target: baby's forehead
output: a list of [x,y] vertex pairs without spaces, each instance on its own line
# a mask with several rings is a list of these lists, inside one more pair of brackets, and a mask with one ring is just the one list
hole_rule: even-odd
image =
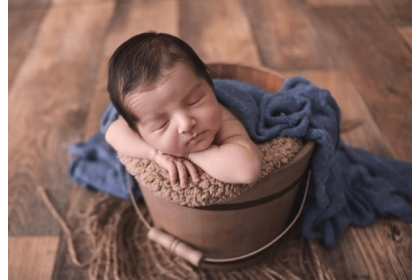
[[173,66],[169,68],[161,68],[158,74],[153,79],[149,79],[145,78],[140,80],[139,84],[135,88],[130,94],[134,94],[148,92],[153,91],[153,90],[167,82],[168,78],[169,80],[173,74],[177,71],[186,69],[190,70],[194,73],[195,73],[191,67],[182,63],[178,63]]
[[163,107],[177,100],[181,100],[188,99],[190,95],[194,95],[203,85],[209,85],[209,86],[213,92],[213,89],[206,79],[197,75],[191,68],[180,64],[170,69],[165,70],[158,76],[154,82],[146,83],[141,83],[135,89],[125,96],[124,101],[128,109],[134,113],[143,115],[146,111],[150,111],[150,106],[159,111],[159,107],[154,106],[158,104]]

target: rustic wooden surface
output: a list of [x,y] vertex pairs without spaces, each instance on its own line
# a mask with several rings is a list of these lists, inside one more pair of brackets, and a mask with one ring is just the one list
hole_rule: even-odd
[[[78,213],[82,212],[90,194],[71,182],[67,176],[68,155],[65,148],[71,143],[85,140],[97,130],[100,116],[108,102],[106,90],[106,70],[107,60],[118,45],[133,35],[151,30],[174,34],[188,42],[206,62],[222,61],[264,66],[283,73],[287,77],[297,74],[305,76],[318,85],[329,89],[342,109],[343,128],[342,137],[347,144],[360,147],[384,156],[411,161],[412,145],[412,78],[411,1],[375,0],[236,0],[222,1],[172,0],[139,1],[129,0],[37,0],[31,1],[9,0],[9,102],[8,191],[9,279],[86,279],[86,269],[77,267],[71,262],[61,228],[35,192],[38,185],[45,187],[58,212],[71,225],[76,223]],[[348,228],[336,249],[327,249],[317,241],[301,239],[301,236],[288,235],[283,243],[303,251],[304,265],[321,267],[325,273],[313,278],[322,279],[326,274],[331,279],[412,279],[412,242],[411,226],[391,217],[378,219],[373,226],[365,228]]]

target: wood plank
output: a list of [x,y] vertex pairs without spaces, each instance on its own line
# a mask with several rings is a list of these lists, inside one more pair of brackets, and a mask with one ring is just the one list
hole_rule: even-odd
[[14,78],[32,45],[36,37],[39,25],[48,9],[47,7],[39,7],[41,8],[27,9],[9,9],[8,14],[8,79],[9,91],[13,84]]
[[109,3],[113,2],[114,4],[115,0],[99,0],[101,1],[95,0],[48,0],[50,1],[55,5],[53,6],[60,7],[58,6],[64,7],[73,5],[77,5],[96,4],[101,3],[103,4],[107,2]]
[[370,246],[372,251],[372,257],[377,259],[381,270],[388,277],[398,279],[411,279],[412,275],[412,225],[403,222],[393,217],[377,219],[374,227],[368,227],[365,231],[361,231],[355,228],[356,236],[354,237],[364,241],[364,246]]
[[339,66],[329,54],[318,32],[311,21],[307,7],[299,1],[275,0],[240,0],[250,20],[256,44],[257,43],[262,64],[267,67],[280,71],[300,69],[327,69],[336,68]]
[[189,0],[180,2],[180,38],[186,41],[197,53],[204,62],[239,62],[257,65],[261,64],[257,48],[254,42],[251,27],[243,10],[238,0],[226,1],[219,0],[215,1],[199,1]]
[[404,27],[398,28],[398,30],[403,37],[407,44],[408,44],[411,50],[412,46],[412,28],[411,26],[409,27]]
[[307,0],[308,3],[312,6],[347,6],[366,5],[372,5],[372,4],[371,0]]
[[81,137],[81,129],[85,121],[88,101],[93,91],[98,59],[98,54],[107,24],[114,8],[113,3],[93,3],[83,6],[51,7],[40,27],[38,36],[10,91],[9,100],[9,187],[9,235],[24,235],[57,234],[60,228],[36,194],[35,187],[40,185],[48,189],[52,202],[63,216],[70,184],[67,174],[68,159],[67,146]]
[[[93,96],[89,102],[85,127],[80,127],[79,130],[83,135],[83,140],[87,139],[99,130],[100,119],[106,107],[109,103],[109,97],[107,91],[107,63],[112,54],[119,45],[134,35],[152,30],[172,34],[177,36],[179,32],[178,27],[178,0],[160,0],[158,1],[143,1],[139,2],[123,1],[119,1],[116,5],[114,13],[110,23],[108,32],[104,41],[102,51],[98,54],[100,60],[98,70],[96,74]],[[90,202],[89,200],[95,195],[94,192],[84,190],[80,186],[73,184],[70,189],[68,203],[68,209],[66,214],[67,220],[71,227],[76,228],[79,221],[79,212],[83,212],[86,207]],[[68,255],[67,249],[64,239],[60,243],[59,253],[54,270],[53,279],[81,279],[82,270],[74,265]],[[77,251],[81,258],[86,259],[86,253],[88,253],[78,246]]]
[[52,274],[52,270],[57,250],[59,238],[58,236],[22,236],[20,237],[9,237],[8,242],[8,279],[12,280],[29,279],[38,280],[50,279]]
[[324,7],[314,9],[314,21],[320,30],[324,30],[322,34],[330,50],[330,55],[340,61],[352,82],[362,96],[380,129],[394,150],[396,158],[404,160],[411,161],[411,146],[412,128],[411,121],[412,103],[411,84],[412,80],[411,67],[411,52],[397,31],[376,9],[367,7],[338,8]]
[[8,0],[8,7],[10,12],[10,9],[23,9],[21,10],[27,9],[31,9],[36,8],[34,9],[43,8],[47,8],[50,4],[51,0],[33,0],[29,1],[25,0]]
[[[71,280],[88,279],[88,272],[86,267],[79,267],[74,264],[69,253],[69,249],[67,245],[65,234],[61,234],[57,250],[57,254],[56,258],[52,262],[53,269],[52,267],[51,279],[62,279]],[[86,263],[91,257],[93,253],[86,249],[93,245],[87,241],[85,236],[74,235],[73,239],[75,246],[76,257],[80,263]],[[76,231],[75,221],[72,224],[72,229],[73,235]],[[73,221],[71,219],[67,219],[66,223],[70,223]],[[88,192],[84,193],[90,196]]]
[[371,0],[392,24],[398,27],[405,27],[412,26],[412,0]]
[[[322,246],[317,247],[318,252],[328,265],[333,272],[337,279],[347,279],[350,274],[353,279],[411,279],[411,226],[394,219],[385,219],[379,218],[375,224],[369,227],[360,228],[352,227],[348,228],[343,235],[338,246],[332,249],[328,249]],[[399,234],[392,234],[394,229]],[[398,236],[397,241],[394,236]]]

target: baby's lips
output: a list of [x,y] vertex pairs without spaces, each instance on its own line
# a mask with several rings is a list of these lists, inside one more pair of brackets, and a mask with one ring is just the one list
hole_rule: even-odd
[[205,138],[206,131],[203,131],[203,132],[196,134],[189,140],[187,144],[194,145],[196,144]]

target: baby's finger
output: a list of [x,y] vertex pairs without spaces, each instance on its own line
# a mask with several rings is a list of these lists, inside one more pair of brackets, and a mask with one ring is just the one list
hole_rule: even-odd
[[199,176],[201,176],[204,172],[202,168],[201,168],[197,165],[195,165],[195,167]]
[[200,182],[200,178],[197,170],[197,166],[196,166],[191,162],[189,160],[185,160],[184,163],[194,183],[196,183],[196,184]]
[[177,183],[177,179],[178,175],[177,168],[174,162],[171,162],[167,167],[167,169],[169,173],[170,184],[173,185],[175,185]]
[[186,188],[187,186],[188,179],[187,170],[185,166],[183,161],[176,161],[176,166],[178,171],[178,175],[180,183],[181,188]]

